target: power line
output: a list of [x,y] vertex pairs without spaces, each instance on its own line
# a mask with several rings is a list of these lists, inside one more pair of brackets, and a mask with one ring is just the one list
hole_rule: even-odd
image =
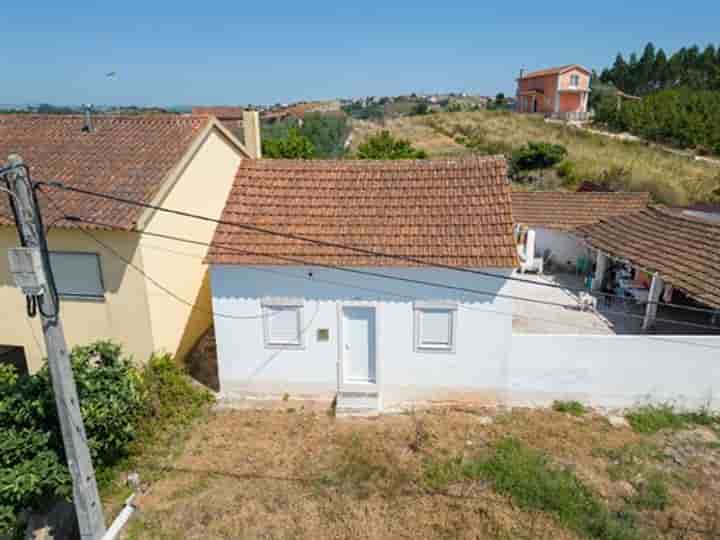
[[[350,268],[324,263],[314,262],[287,256],[273,255],[246,250],[223,244],[213,244],[166,234],[140,231],[140,234],[208,247],[218,247],[228,252],[285,261],[299,264],[319,267],[378,278],[399,281],[413,284],[445,289],[477,295],[514,300],[554,307],[560,307],[566,309],[576,309],[577,305],[567,304],[542,300],[451,285],[429,281],[390,275],[379,272]],[[702,329],[708,329],[716,331],[718,327],[685,321],[678,321],[662,318],[655,318],[659,322],[681,325]],[[605,313],[617,315],[623,317],[644,320],[644,316],[630,313],[623,311],[606,310]],[[73,222],[83,222],[100,226],[108,226],[108,224],[96,221],[83,219],[76,216],[66,216],[67,220]],[[85,230],[80,229],[87,234],[95,238]],[[96,239],[97,242],[104,246],[100,241]]]
[[[37,186],[47,186],[53,188],[105,199],[124,204],[131,205],[207,222],[230,226],[245,230],[313,244],[325,247],[340,249],[380,258],[386,258],[405,261],[420,265],[490,277],[506,281],[514,281],[542,287],[561,289],[584,293],[586,289],[579,287],[567,287],[555,284],[532,281],[514,276],[506,276],[491,272],[445,264],[409,256],[395,254],[334,242],[312,238],[292,233],[276,231],[253,225],[235,222],[192,213],[180,210],[167,208],[127,198],[66,185],[58,181],[36,182]],[[676,304],[662,303],[667,307],[716,315],[718,310]],[[625,299],[622,295],[598,291],[593,292],[598,296]],[[656,304],[660,305],[660,301],[648,301],[644,304]]]

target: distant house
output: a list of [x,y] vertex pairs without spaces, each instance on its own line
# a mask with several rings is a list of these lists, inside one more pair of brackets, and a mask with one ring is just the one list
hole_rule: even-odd
[[570,118],[574,116],[580,118],[588,112],[588,99],[590,91],[590,80],[591,72],[580,65],[574,64],[526,73],[521,71],[520,76],[517,80],[517,111],[525,113],[542,113]]
[[[70,347],[101,339],[113,339],[139,362],[145,362],[152,353],[163,351],[182,358],[212,323],[207,268],[203,261],[207,248],[156,237],[149,234],[173,235],[199,242],[210,242],[215,225],[94,197],[52,189],[39,196],[48,232],[51,265],[59,291],[65,334]],[[155,114],[126,116],[98,115],[88,124],[81,115],[0,115],[0,164],[12,153],[19,153],[28,165],[34,180],[59,181],[71,186],[216,218],[220,215],[239,165],[252,154],[213,116]],[[6,249],[18,246],[18,237],[6,195],[0,193],[0,316],[0,359],[28,365],[30,372],[38,369],[45,354],[39,320],[27,320],[25,298],[15,286],[9,271]],[[75,216],[79,221],[64,220],[64,215]],[[173,297],[155,283],[178,295]]]
[[[500,376],[495,359],[503,357],[512,332],[512,317],[496,315],[511,311],[511,301],[503,294],[517,259],[512,230],[511,204],[505,159],[491,157],[457,161],[243,161],[223,214],[224,221],[276,231],[280,236],[219,224],[208,259],[210,263],[220,390],[226,398],[293,395],[329,399],[337,397],[338,411],[387,410],[409,401],[467,396],[481,398]],[[500,278],[424,266],[407,258],[466,268],[490,270]],[[345,245],[390,255],[382,256],[346,249]],[[296,235],[325,242],[320,245],[285,236]],[[471,289],[483,290],[483,294],[470,294]],[[453,284],[451,289],[431,284]]]

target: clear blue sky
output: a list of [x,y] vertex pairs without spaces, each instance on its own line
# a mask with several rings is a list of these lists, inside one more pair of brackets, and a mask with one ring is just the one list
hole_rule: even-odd
[[[0,11],[0,77],[0,104],[12,103],[173,105],[178,104],[233,104],[287,102],[300,99],[399,94],[414,91],[514,92],[514,78],[521,67],[531,69],[576,62],[599,69],[611,63],[618,51],[640,50],[649,39],[669,52],[688,44],[720,43],[720,2],[716,0],[631,0],[524,2],[441,1],[425,2],[398,0],[325,1],[287,1],[200,0],[191,3],[180,0],[25,1],[5,0]],[[107,80],[104,74],[116,71],[116,80]]]

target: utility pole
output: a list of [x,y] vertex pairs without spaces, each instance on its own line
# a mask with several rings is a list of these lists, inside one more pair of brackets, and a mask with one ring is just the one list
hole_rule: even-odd
[[45,232],[27,171],[20,156],[9,156],[10,167],[4,176],[8,181],[16,216],[17,226],[25,252],[41,261],[38,278],[40,283],[44,283],[42,294],[34,297],[40,312],[48,362],[67,460],[73,483],[73,501],[82,540],[100,540],[106,532],[105,522],[81,412],[76,386],[61,322],[59,315],[59,305],[46,249]]

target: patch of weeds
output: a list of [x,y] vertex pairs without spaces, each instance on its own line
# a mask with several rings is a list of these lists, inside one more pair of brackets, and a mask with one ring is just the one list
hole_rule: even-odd
[[639,433],[652,434],[664,429],[679,430],[691,425],[716,426],[720,424],[720,419],[711,413],[707,407],[702,408],[698,411],[680,412],[671,404],[663,404],[657,405],[649,404],[637,408],[629,412],[625,416],[635,431]]
[[342,485],[360,498],[367,498],[373,493],[379,493],[388,496],[394,496],[413,481],[412,476],[391,451],[383,447],[381,443],[369,444],[355,432],[351,437],[343,441],[340,455],[331,473],[320,477],[320,485]]
[[618,448],[599,448],[593,449],[592,454],[595,457],[605,457],[609,462],[607,469],[608,474],[611,480],[615,481],[624,480],[631,480],[644,471],[646,463],[651,460],[658,461],[663,460],[663,454],[655,445],[647,443],[630,443]]
[[286,401],[288,401],[290,397],[289,393],[285,392],[282,397],[282,401],[288,402]]
[[584,415],[587,411],[584,405],[578,401],[565,401],[555,400],[552,405],[552,409],[558,412],[567,413],[577,417]]
[[554,467],[545,455],[538,451],[527,447],[515,439],[507,438],[496,444],[494,455],[486,460],[476,462],[464,468],[466,475],[480,476],[492,481],[496,491],[508,495],[522,508],[547,512],[553,514],[563,526],[587,537],[608,540],[627,540],[639,538],[639,534],[632,520],[622,519],[608,509],[598,496],[581,482],[571,471]]
[[412,438],[408,446],[414,452],[418,452],[431,442],[433,435],[427,428],[424,421],[418,417],[414,410],[412,410],[410,415],[413,421],[414,427]]
[[327,411],[327,415],[332,418],[335,418],[337,414],[337,397],[336,395],[333,399],[329,408]]
[[446,460],[438,460],[430,458],[426,459],[423,465],[423,481],[426,486],[433,490],[440,490],[445,488],[451,484],[465,479],[465,474],[464,465],[462,457],[454,457]]
[[651,475],[636,487],[637,493],[633,496],[629,498],[628,502],[640,510],[663,510],[669,505],[671,501],[666,481],[664,475],[657,473]]

